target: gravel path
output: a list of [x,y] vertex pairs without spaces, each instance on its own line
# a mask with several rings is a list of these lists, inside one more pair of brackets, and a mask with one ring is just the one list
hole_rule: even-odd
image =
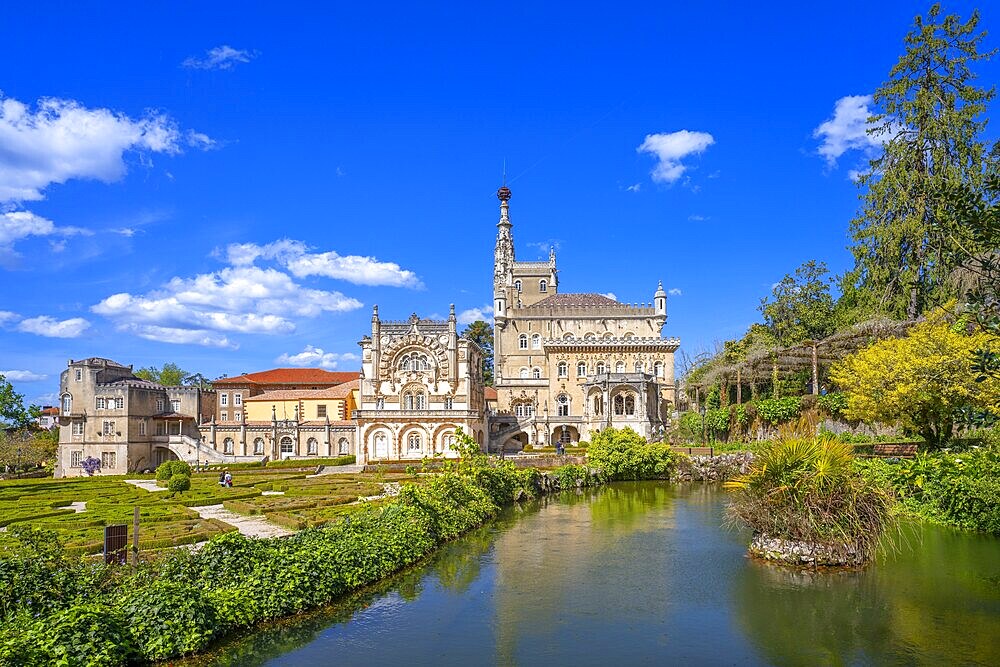
[[126,479],[125,482],[146,490],[152,492],[159,492],[169,490],[165,487],[157,486],[155,480],[129,479]]
[[189,508],[195,511],[203,518],[220,520],[238,529],[241,534],[252,537],[277,537],[290,535],[294,532],[278,526],[261,517],[240,515],[225,509],[222,504]]

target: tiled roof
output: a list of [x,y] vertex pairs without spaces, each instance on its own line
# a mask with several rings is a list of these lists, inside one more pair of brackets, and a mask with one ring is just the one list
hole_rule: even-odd
[[245,397],[244,402],[269,401],[284,401],[299,400],[306,397],[311,394],[315,393],[316,390],[304,390],[298,389],[296,390],[291,389],[287,390],[275,390],[266,392],[255,396]]
[[59,407],[47,407],[43,409],[38,413],[42,416],[47,416],[52,415],[59,416]]
[[498,396],[496,389],[492,387],[486,387],[484,391],[485,395],[485,400],[493,400],[493,401],[497,400]]
[[332,387],[317,390],[307,389],[283,390],[274,390],[257,395],[245,398],[244,401],[281,401],[311,399],[344,399],[354,390],[358,389],[360,385],[360,379],[355,379]]
[[259,372],[242,374],[238,376],[217,379],[213,381],[213,385],[246,384],[292,384],[337,385],[358,378],[360,374],[356,371],[329,371],[317,368],[279,368]]
[[564,306],[609,306],[626,307],[626,305],[600,294],[592,293],[560,293],[545,298],[525,308],[530,309]]
[[313,391],[303,398],[314,398],[318,399],[322,398],[343,399],[347,397],[351,392],[360,388],[360,379],[355,379],[330,388]]

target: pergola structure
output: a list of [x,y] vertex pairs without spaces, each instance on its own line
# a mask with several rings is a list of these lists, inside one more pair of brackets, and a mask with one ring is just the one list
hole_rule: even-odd
[[820,370],[841,359],[880,340],[903,336],[918,320],[899,321],[886,319],[874,319],[863,322],[819,340],[808,340],[792,346],[777,348],[762,348],[751,351],[745,359],[732,363],[718,363],[719,357],[709,363],[711,367],[700,374],[696,382],[686,381],[687,392],[695,391],[695,402],[699,403],[707,388],[718,383],[724,397],[728,397],[728,389],[734,382],[736,387],[736,403],[743,403],[743,387],[748,384],[754,396],[758,382],[777,379],[786,379],[804,370],[809,370],[811,379],[811,394],[819,394]]

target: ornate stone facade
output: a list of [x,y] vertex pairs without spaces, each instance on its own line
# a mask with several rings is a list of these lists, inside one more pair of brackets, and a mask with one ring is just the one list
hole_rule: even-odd
[[551,251],[547,262],[518,262],[515,258],[509,209],[510,189],[499,189],[500,215],[494,261],[495,383],[498,395],[497,411],[491,415],[489,444],[492,451],[588,440],[592,433],[609,426],[620,428],[629,426],[647,438],[657,438],[666,426],[676,398],[674,355],[680,340],[660,336],[667,318],[666,295],[661,283],[649,304],[624,304],[597,293],[560,294],[555,252]]
[[454,445],[455,431],[460,428],[483,445],[486,437],[485,402],[482,368],[483,351],[473,342],[458,336],[454,305],[446,321],[420,319],[415,314],[405,321],[380,321],[376,305],[373,310],[371,335],[362,338],[362,374],[358,401],[360,408],[353,413],[357,425],[358,463],[383,460],[417,459],[436,456],[452,457],[457,455]]

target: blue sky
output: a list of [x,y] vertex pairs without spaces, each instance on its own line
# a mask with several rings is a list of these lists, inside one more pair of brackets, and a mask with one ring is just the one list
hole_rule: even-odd
[[[561,291],[609,292],[626,302],[651,301],[658,279],[671,291],[665,335],[678,336],[689,355],[744,332],[773,283],[808,259],[824,260],[837,273],[850,266],[847,231],[859,194],[849,175],[876,149],[862,135],[867,98],[895,63],[912,20],[928,2],[836,3],[669,2],[625,4],[361,4],[317,10],[316,4],[180,3],[162,11],[131,3],[18,3],[6,8],[0,46],[0,366],[29,401],[48,402],[68,359],[99,355],[141,366],[172,361],[210,377],[300,363],[351,371],[374,303],[386,319],[446,314],[450,302],[461,312],[489,308],[497,203],[495,196],[506,161],[518,259],[534,259],[557,246]],[[988,30],[1000,23],[998,11],[987,5],[981,25]],[[997,81],[996,63],[978,68],[983,85]],[[954,1],[945,8],[966,17],[974,4]]]

